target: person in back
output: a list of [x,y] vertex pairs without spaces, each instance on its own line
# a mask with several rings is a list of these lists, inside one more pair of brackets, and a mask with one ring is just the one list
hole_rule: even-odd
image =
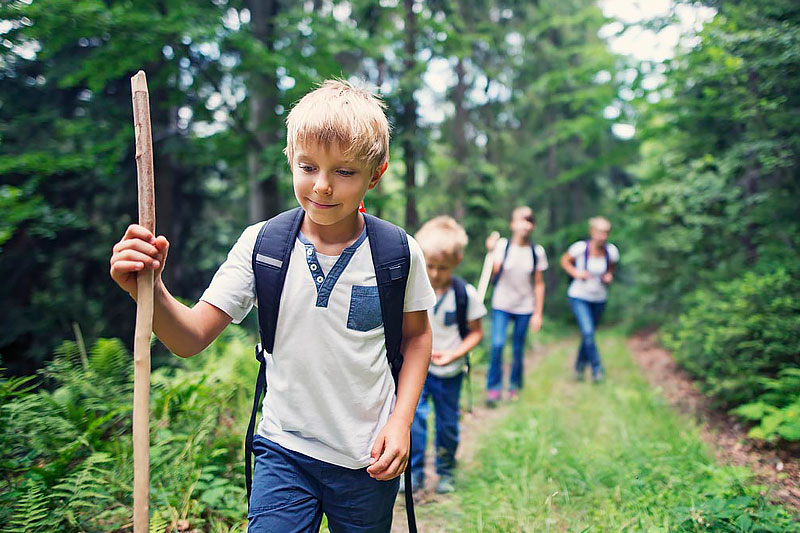
[[598,383],[604,378],[604,370],[595,340],[595,331],[604,310],[608,294],[608,286],[613,282],[616,269],[620,259],[619,251],[615,245],[608,242],[611,226],[609,220],[603,217],[594,217],[589,220],[590,238],[573,243],[561,257],[561,266],[573,279],[568,288],[568,298],[581,333],[581,340],[575,364],[576,379],[583,380],[586,366],[590,367],[593,380]]
[[437,297],[437,304],[428,311],[433,334],[433,348],[431,362],[412,426],[411,476],[412,490],[417,491],[425,486],[424,465],[428,420],[431,402],[435,413],[435,431],[436,469],[439,479],[435,489],[437,493],[454,492],[453,475],[455,456],[459,441],[459,398],[469,352],[479,344],[483,336],[481,319],[487,312],[474,287],[452,274],[463,258],[463,252],[468,240],[466,232],[451,216],[439,216],[425,223],[415,236],[424,254],[429,278]]
[[511,239],[487,239],[487,249],[494,254],[493,274],[494,288],[492,300],[492,325],[490,367],[487,376],[487,405],[493,408],[502,397],[503,377],[502,355],[505,345],[508,325],[513,323],[512,344],[512,362],[509,383],[509,399],[516,400],[523,385],[523,365],[524,347],[528,328],[537,333],[541,329],[545,296],[545,284],[542,274],[548,267],[546,252],[542,246],[530,240],[536,224],[533,209],[524,205],[513,210],[510,223]]

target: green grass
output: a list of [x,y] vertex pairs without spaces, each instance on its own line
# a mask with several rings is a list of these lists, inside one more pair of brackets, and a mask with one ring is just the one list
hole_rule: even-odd
[[575,347],[557,349],[529,373],[522,399],[491,434],[479,437],[480,449],[473,463],[459,472],[457,494],[440,504],[419,507],[421,524],[440,525],[447,531],[798,531],[798,524],[783,508],[767,504],[760,494],[761,488],[752,484],[747,469],[717,465],[691,420],[675,414],[658,394],[651,391],[628,354],[621,332],[610,332],[600,336],[601,351],[607,370],[607,381],[599,385],[575,382],[570,371]]

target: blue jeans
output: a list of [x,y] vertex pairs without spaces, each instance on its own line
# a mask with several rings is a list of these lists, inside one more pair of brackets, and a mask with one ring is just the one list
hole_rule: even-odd
[[569,297],[569,302],[581,332],[581,341],[575,365],[576,372],[582,373],[587,364],[591,367],[592,374],[596,376],[603,371],[602,365],[594,336],[596,327],[602,315],[606,302],[592,302],[576,298]]
[[330,532],[388,533],[391,528],[393,507],[399,487],[399,477],[389,481],[378,481],[370,477],[365,468],[359,469],[349,469],[321,461],[287,449],[256,434],[253,443],[255,462],[252,493],[250,503],[248,531],[252,533],[295,533],[318,532],[323,514],[327,515]]
[[436,419],[435,426],[436,471],[440,476],[451,475],[455,465],[455,455],[458,444],[459,434],[459,402],[463,373],[452,377],[442,378],[428,374],[421,395],[414,417],[411,428],[411,472],[416,477],[422,480],[424,469],[424,458],[427,441],[427,425],[430,412],[430,402],[432,401]]
[[531,314],[514,314],[499,310],[492,309],[492,321],[490,366],[487,376],[487,390],[499,392],[502,388],[503,382],[503,376],[502,355],[506,340],[507,329],[509,322],[513,322],[512,353],[513,357],[509,384],[509,388],[513,390],[521,389],[523,384],[523,358],[524,346]]

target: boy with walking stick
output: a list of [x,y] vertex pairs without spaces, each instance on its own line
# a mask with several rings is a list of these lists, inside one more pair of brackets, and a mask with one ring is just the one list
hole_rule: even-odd
[[[299,101],[287,117],[287,158],[291,167],[295,196],[301,206],[245,229],[198,303],[190,309],[170,295],[161,278],[170,243],[138,225],[131,225],[113,251],[111,277],[136,299],[135,274],[147,268],[155,272],[154,332],[174,353],[187,358],[204,349],[231,321],[239,323],[257,301],[261,342],[256,352],[261,365],[253,411],[261,411],[261,421],[246,445],[256,455],[248,513],[250,532],[317,531],[324,512],[331,531],[389,532],[399,476],[406,468],[410,451],[409,431],[430,360],[431,334],[427,312],[436,299],[426,275],[423,255],[416,241],[398,227],[357,211],[366,192],[376,186],[388,165],[389,126],[380,100],[368,92],[339,81],[328,81]],[[261,406],[258,399],[263,389],[266,393]]]

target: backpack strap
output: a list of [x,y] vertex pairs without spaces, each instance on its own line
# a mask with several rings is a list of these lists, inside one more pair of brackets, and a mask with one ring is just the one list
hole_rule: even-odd
[[586,238],[585,243],[584,258],[584,262],[583,269],[588,271],[588,264],[589,254],[590,240]]
[[[410,253],[407,234],[403,229],[376,217],[363,213],[370,246],[377,282],[384,328],[387,355],[396,387],[404,357],[401,351],[403,314],[406,287],[410,269]],[[408,465],[404,473],[405,490],[405,502],[409,529],[410,533],[417,533],[412,490],[411,470]]]
[[367,236],[369,240],[380,300],[388,358],[391,370],[396,384],[403,360],[401,351],[403,316],[406,286],[410,269],[410,253],[407,235],[403,229],[376,217],[364,213]]
[[500,267],[497,273],[492,278],[491,283],[495,286],[500,277],[503,272],[506,260],[510,250],[511,244],[510,239],[507,239]]
[[253,252],[252,262],[258,306],[259,331],[261,342],[256,348],[256,358],[259,363],[259,367],[251,415],[245,439],[245,467],[248,508],[252,489],[252,467],[251,458],[253,451],[253,440],[257,416],[260,410],[260,398],[266,391],[266,364],[264,352],[273,353],[279,306],[291,254],[304,214],[301,207],[280,214],[266,222],[259,232]]
[[[460,336],[463,340],[469,333],[469,328],[467,319],[468,303],[468,299],[465,280],[453,275],[452,282],[455,296],[456,308],[456,318]],[[469,354],[464,356],[466,380],[466,384],[468,396],[468,404],[467,411],[471,413],[472,409],[471,374],[471,366]]]
[[280,300],[292,252],[305,212],[299,207],[280,214],[266,222],[259,232],[254,249],[252,261],[258,307],[259,331],[263,350],[269,353],[273,352]]
[[533,271],[532,275],[535,276],[537,270],[538,258],[536,251],[536,244],[535,242],[531,242],[531,249],[533,260]]
[[452,283],[455,295],[456,309],[456,318],[460,336],[463,340],[469,333],[469,330],[467,318],[468,302],[466,286],[466,282],[462,279],[456,276],[452,276]]

